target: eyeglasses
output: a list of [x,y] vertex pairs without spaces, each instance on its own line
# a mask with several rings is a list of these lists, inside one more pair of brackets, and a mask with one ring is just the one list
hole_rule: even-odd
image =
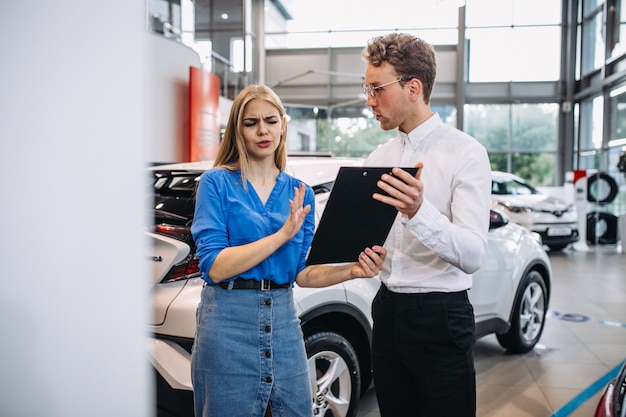
[[370,84],[364,84],[363,87],[363,91],[366,96],[371,96],[369,97],[375,98],[380,92],[379,90],[388,85],[399,82],[405,82],[411,79],[406,77],[402,77],[397,79],[380,85],[374,86]]

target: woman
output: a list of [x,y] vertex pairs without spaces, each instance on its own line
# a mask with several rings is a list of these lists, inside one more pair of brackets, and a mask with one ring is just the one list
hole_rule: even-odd
[[273,416],[312,416],[312,395],[303,338],[293,301],[292,288],[294,282],[303,287],[323,287],[359,277],[374,277],[381,269],[387,251],[381,247],[365,248],[353,264],[305,266],[306,254],[314,233],[314,194],[309,186],[285,173],[286,157],[286,119],[284,107],[276,94],[266,86],[250,85],[235,98],[213,169],[203,174],[199,184],[192,232],[196,242],[202,275],[206,282],[197,312],[197,332],[192,355],[192,371],[196,417],[262,416],[270,410]]

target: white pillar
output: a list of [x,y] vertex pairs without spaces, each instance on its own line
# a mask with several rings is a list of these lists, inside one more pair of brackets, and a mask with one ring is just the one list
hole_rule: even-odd
[[0,416],[86,417],[151,416],[150,370],[144,349],[146,325],[149,316],[148,291],[142,228],[146,222],[144,160],[145,105],[145,9],[144,2],[119,0],[100,2],[89,0],[4,1],[0,3],[0,209],[0,328],[3,336],[0,351]]

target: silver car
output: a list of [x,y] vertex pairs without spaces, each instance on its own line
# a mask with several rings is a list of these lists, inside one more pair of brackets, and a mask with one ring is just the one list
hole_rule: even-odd
[[514,222],[540,235],[544,244],[554,251],[558,251],[579,240],[578,221],[576,206],[561,199],[546,194],[539,191],[523,179],[510,173],[492,171],[492,209],[502,211]]

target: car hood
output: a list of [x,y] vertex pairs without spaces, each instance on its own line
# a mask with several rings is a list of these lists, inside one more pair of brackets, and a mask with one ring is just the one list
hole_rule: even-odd
[[496,201],[503,204],[520,207],[531,207],[535,209],[549,212],[558,211],[566,211],[570,205],[570,204],[558,198],[543,194],[534,194],[530,195],[504,195],[492,196],[492,200]]

